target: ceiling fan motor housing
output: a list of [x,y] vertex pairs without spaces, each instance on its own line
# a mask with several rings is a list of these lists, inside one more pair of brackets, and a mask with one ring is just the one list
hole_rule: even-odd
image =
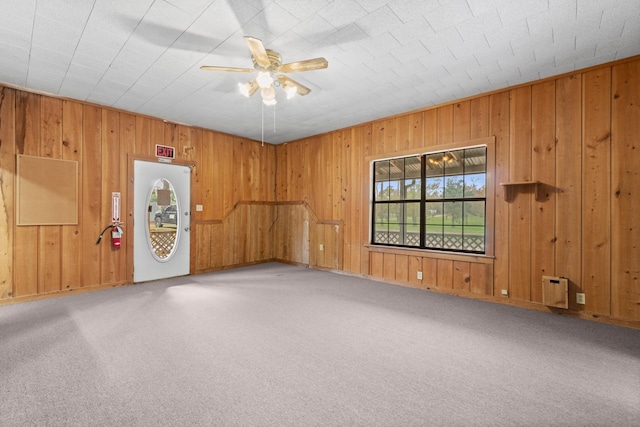
[[265,49],[270,62],[270,64],[268,67],[264,67],[256,62],[256,60],[252,55],[252,59],[254,66],[255,70],[260,71],[272,73],[279,71],[282,64],[282,59],[281,55],[277,52],[269,49]]

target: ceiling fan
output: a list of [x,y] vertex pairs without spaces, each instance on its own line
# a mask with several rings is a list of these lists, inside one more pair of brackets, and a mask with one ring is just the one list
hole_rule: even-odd
[[276,76],[277,84],[273,77],[274,73],[289,73],[307,71],[328,68],[328,61],[323,57],[282,64],[282,57],[278,52],[265,48],[261,40],[250,36],[244,36],[245,40],[252,55],[254,68],[245,68],[202,65],[201,70],[240,72],[258,72],[258,77],[246,83],[239,83],[239,87],[242,94],[249,97],[260,89],[263,103],[267,105],[273,105],[277,104],[275,86],[281,86],[286,93],[288,99],[297,94],[303,96],[311,92],[309,88],[294,80],[282,74]]

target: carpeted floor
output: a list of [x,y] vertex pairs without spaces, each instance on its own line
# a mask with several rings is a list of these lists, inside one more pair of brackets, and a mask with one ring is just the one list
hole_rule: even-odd
[[640,426],[640,331],[636,330],[379,283],[357,278],[275,263],[0,307],[0,426],[558,426]]

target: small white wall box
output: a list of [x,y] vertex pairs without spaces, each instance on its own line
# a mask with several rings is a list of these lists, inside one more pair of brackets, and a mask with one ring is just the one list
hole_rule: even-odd
[[568,279],[562,277],[542,276],[542,303],[547,306],[568,309]]

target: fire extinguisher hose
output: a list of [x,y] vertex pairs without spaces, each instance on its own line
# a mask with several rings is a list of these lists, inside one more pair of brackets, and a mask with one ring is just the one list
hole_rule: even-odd
[[115,225],[113,224],[109,224],[111,225],[106,226],[102,231],[99,236],[96,242],[96,245],[100,244],[101,241],[105,232],[109,229],[115,227]]

